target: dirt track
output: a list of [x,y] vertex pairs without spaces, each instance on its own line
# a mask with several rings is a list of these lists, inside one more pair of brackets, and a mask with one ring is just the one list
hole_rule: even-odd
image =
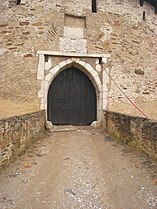
[[95,130],[88,127],[78,128],[72,127],[70,131],[64,131],[56,132],[51,136],[43,138],[33,145],[26,153],[0,173],[0,209],[6,209],[81,209],[79,208],[87,209],[152,209],[157,208],[157,166],[149,160],[142,154],[140,154],[125,146],[119,144],[110,137],[106,137],[101,130]]

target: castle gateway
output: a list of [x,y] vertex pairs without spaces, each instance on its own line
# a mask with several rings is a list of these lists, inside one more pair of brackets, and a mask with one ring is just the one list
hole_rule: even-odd
[[[107,85],[109,81],[107,71],[109,69],[105,68],[109,55],[93,54],[84,54],[66,53],[47,51],[39,51],[38,79],[41,80],[41,88],[38,95],[41,99],[41,102],[40,106],[41,110],[46,110],[47,121],[49,121],[53,124],[61,125],[88,125],[95,121],[101,121],[102,119],[103,110],[107,110],[107,98],[108,90]],[[57,58],[58,62],[57,65],[53,66],[53,64]]]

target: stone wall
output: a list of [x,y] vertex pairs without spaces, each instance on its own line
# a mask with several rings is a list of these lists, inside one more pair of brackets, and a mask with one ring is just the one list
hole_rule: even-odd
[[139,117],[135,117],[123,114],[107,111],[106,111],[104,115],[104,127],[107,132],[117,139],[126,143],[127,144],[134,146],[148,154],[151,157],[157,159],[157,121],[153,121],[146,118]]
[[[157,45],[157,16],[154,12],[154,8],[145,1],[143,8],[139,6],[139,0],[98,0],[98,13],[92,13],[91,8],[91,0],[84,1],[80,0],[70,1],[72,0],[44,0],[21,0],[21,4],[17,6],[14,0],[1,1],[0,2],[0,67],[1,71],[0,84],[1,93],[0,96],[0,117],[5,117],[9,115],[14,115],[39,110],[39,103],[38,92],[40,88],[40,81],[37,81],[37,77],[36,73],[38,64],[37,50],[41,50],[60,51],[60,42],[66,37],[68,26],[74,29],[69,32],[69,35],[76,36],[78,30],[82,35],[82,41],[87,44],[87,53],[111,54],[111,59],[107,66],[110,70],[110,75],[130,98],[137,103],[150,118],[157,119],[157,113],[155,110],[157,103]],[[135,115],[140,115],[130,104],[112,81],[110,81],[108,98],[109,100],[109,110]],[[146,10],[146,22],[142,18],[143,10]],[[73,32],[75,27],[77,30]],[[12,108],[18,106],[18,108]]]
[[5,165],[6,165],[15,158],[28,147],[30,143],[31,143],[45,131],[45,111],[39,111],[41,112],[37,112],[19,116],[17,116],[5,119],[0,120],[0,168]]

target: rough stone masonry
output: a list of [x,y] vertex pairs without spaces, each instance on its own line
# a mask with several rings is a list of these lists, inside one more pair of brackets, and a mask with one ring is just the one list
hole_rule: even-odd
[[45,129],[45,113],[44,111],[40,111],[38,112],[32,113],[19,116],[2,119],[0,121],[0,170],[4,165],[5,167],[8,163],[17,158],[18,154],[19,155],[28,148],[28,146],[32,143],[44,133]]
[[[78,28],[82,28],[82,38],[86,44],[85,53],[94,53],[105,54],[109,53],[111,57],[108,63],[109,72],[113,79],[124,92],[130,98],[146,113],[149,118],[156,119],[157,115],[156,107],[157,103],[157,16],[154,12],[154,8],[149,4],[145,2],[143,7],[140,6],[138,0],[104,0],[97,0],[97,13],[92,13],[90,0],[85,1],[81,0],[60,0],[56,1],[52,0],[22,0],[20,5],[16,5],[16,1],[12,0],[0,1],[0,67],[1,71],[0,82],[0,116],[3,117],[35,111],[39,110],[39,103],[38,92],[40,88],[40,81],[37,81],[36,75],[38,62],[37,51],[41,50],[60,51],[61,43],[66,36],[65,27]],[[108,85],[109,90],[108,99],[108,110],[125,113],[132,115],[139,115],[139,114],[115,85],[112,80]],[[146,21],[143,20],[143,11],[146,11]],[[76,33],[71,35],[75,37]],[[79,49],[79,44],[76,48]]]

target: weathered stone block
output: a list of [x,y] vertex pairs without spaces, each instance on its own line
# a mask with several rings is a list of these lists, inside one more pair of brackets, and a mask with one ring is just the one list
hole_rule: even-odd
[[25,26],[30,24],[30,22],[26,21],[21,21],[23,22],[19,22],[20,27],[21,26]]
[[135,74],[140,75],[144,75],[144,71],[140,69],[136,69],[135,72]]

